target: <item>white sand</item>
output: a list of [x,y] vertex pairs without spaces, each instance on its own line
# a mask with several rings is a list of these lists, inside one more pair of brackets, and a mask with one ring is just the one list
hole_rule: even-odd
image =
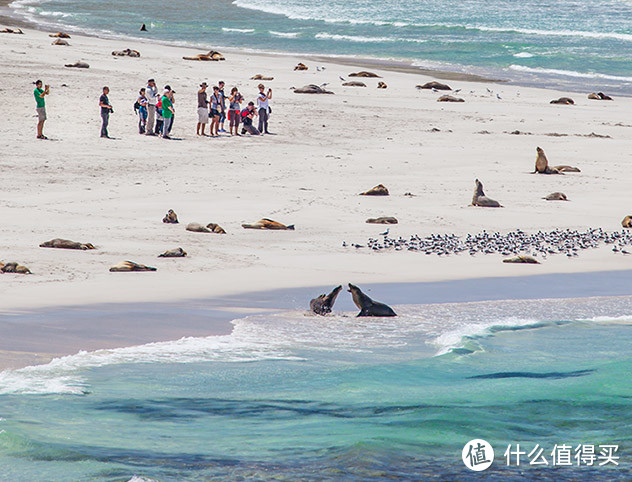
[[[376,90],[377,79],[367,79],[368,88],[342,88],[337,77],[359,69],[327,62],[325,72],[316,72],[316,63],[307,58],[226,52],[226,62],[187,62],[181,57],[202,51],[144,43],[73,36],[68,47],[52,46],[47,33],[27,29],[25,35],[0,35],[0,104],[5,112],[0,125],[0,163],[2,170],[0,260],[22,262],[34,272],[32,276],[0,275],[1,309],[6,310],[99,302],[166,301],[286,287],[354,283],[442,280],[471,277],[630,269],[632,258],[613,254],[609,248],[583,252],[575,259],[554,255],[538,266],[502,264],[500,255],[461,255],[442,258],[407,252],[374,253],[341,246],[342,241],[364,243],[385,228],[364,223],[367,218],[385,215],[398,217],[399,225],[389,227],[394,235],[496,231],[599,227],[616,231],[630,208],[632,98],[616,98],[614,102],[589,101],[583,93],[558,92],[504,85],[449,81],[466,103],[453,104],[436,103],[437,92],[415,90],[414,86],[432,79],[413,74],[376,70],[388,85],[388,90]],[[257,81],[246,80],[256,73],[274,76],[271,127],[276,136],[214,139],[195,137],[197,85],[203,80],[238,85],[249,101],[255,98]],[[177,90],[174,141],[138,136],[133,106],[138,90],[150,76]],[[45,133],[52,141],[35,140],[35,106],[31,82],[38,78],[51,85]],[[544,148],[552,164],[577,164],[583,172],[561,176],[532,175],[536,145]],[[110,99],[116,111],[111,117],[110,134],[119,140],[100,140],[98,98],[104,84],[111,86]],[[96,244],[99,250],[82,252],[38,248],[39,243],[55,237]],[[297,227],[293,233],[242,230],[241,222],[254,222],[265,216]],[[469,207],[476,177],[483,181],[487,194],[504,204],[503,210]],[[155,273],[109,273],[109,266],[126,259],[158,267]],[[295,95],[289,87],[328,82],[336,96]],[[189,233],[183,228],[189,222],[218,223],[228,231],[227,235]],[[392,192],[390,197],[369,198],[356,195],[381,182]],[[157,259],[159,252],[180,246],[190,254],[186,259]],[[141,59],[112,57],[110,51],[129,47],[142,51]],[[566,192],[571,202],[546,202],[541,197],[554,191]],[[177,212],[181,224],[168,226],[160,221],[169,208]],[[576,106],[549,105],[550,99],[571,94]],[[88,61],[89,70],[63,68],[64,62]],[[292,71],[298,60],[309,64],[308,72]],[[592,132],[613,137],[609,139],[578,137]],[[508,135],[517,129],[534,135]],[[569,135],[563,138],[544,135],[553,132]],[[486,86],[503,98],[487,94]]]

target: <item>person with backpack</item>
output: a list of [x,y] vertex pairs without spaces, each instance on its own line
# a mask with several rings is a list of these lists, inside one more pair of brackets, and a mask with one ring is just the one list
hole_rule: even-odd
[[254,102],[248,102],[248,107],[241,112],[242,128],[242,134],[249,133],[252,135],[261,135],[260,131],[253,125],[253,120],[256,115]]
[[139,117],[139,134],[144,134],[146,131],[147,120],[148,116],[148,112],[147,108],[148,102],[145,96],[146,88],[141,88],[139,92],[139,96],[137,100],[134,105],[134,110]]

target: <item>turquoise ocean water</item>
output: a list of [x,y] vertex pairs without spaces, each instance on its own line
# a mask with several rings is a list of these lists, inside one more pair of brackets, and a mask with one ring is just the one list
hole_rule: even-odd
[[[356,319],[354,311],[338,311],[332,316],[318,318],[298,309],[236,319],[231,335],[182,339],[127,348],[78,353],[44,365],[0,372],[0,480],[163,480],[464,480],[629,480],[632,476],[632,431],[628,422],[632,406],[632,296],[577,299],[498,301],[394,306],[400,317],[388,319]],[[619,466],[569,466],[552,467],[551,452],[556,445],[585,445],[618,445]],[[496,449],[493,467],[477,475],[460,461],[463,445],[475,437],[487,440]],[[507,466],[503,454],[508,445],[518,443],[529,452],[538,443],[550,465],[546,467]]]
[[302,0],[194,0],[171,2],[148,0],[108,0],[15,0],[12,5],[17,13],[31,20],[57,26],[75,26],[84,31],[113,35],[137,36],[140,24],[145,23],[151,28],[145,37],[166,41],[217,48],[227,46],[270,51],[352,56],[404,60],[423,67],[475,73],[522,82],[571,87],[591,91],[596,90],[632,94],[632,2],[628,0],[581,1],[577,0],[488,0],[383,0],[379,2],[367,0],[333,0],[326,2]]

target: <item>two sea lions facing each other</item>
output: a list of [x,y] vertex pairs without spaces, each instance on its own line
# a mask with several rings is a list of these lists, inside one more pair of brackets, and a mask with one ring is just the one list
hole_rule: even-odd
[[72,68],[82,68],[86,69],[89,68],[89,64],[85,62],[79,61],[78,61],[73,64],[65,64],[65,67]]
[[347,82],[345,82],[341,85],[343,86],[350,87],[366,87],[366,84],[360,81],[351,81]]
[[226,231],[219,225],[214,223],[210,223],[205,226],[199,223],[192,222],[194,223],[189,223],[186,227],[186,231],[205,233],[226,234]]
[[571,166],[565,165],[560,165],[552,167],[549,167],[547,158],[544,152],[540,147],[536,147],[537,157],[536,156],[535,170],[531,173],[550,174],[562,174],[566,172],[581,172],[579,168]]
[[323,315],[327,314],[331,312],[334,304],[339,293],[342,289],[342,285],[339,285],[332,290],[328,295],[323,294],[314,299],[310,300],[310,307],[311,311],[319,315]]
[[0,262],[0,272],[5,273],[28,274],[32,274],[30,270],[26,266],[20,265],[16,262],[12,262],[4,263]]
[[179,257],[186,257],[187,253],[180,247],[170,250],[168,250],[159,255],[158,257],[172,258]]
[[632,215],[627,215],[622,221],[622,227],[627,228],[632,228]]
[[163,223],[172,224],[178,224],[179,222],[177,216],[177,214],[171,209],[170,208],[162,221]]
[[334,94],[334,92],[325,89],[319,86],[312,84],[310,84],[293,90],[294,93],[305,94]]
[[612,101],[613,99],[609,96],[601,92],[597,92],[599,93],[591,93],[588,95],[588,99],[593,100],[607,100]]
[[359,72],[351,73],[347,76],[352,77],[373,78],[380,78],[382,77],[372,72],[366,71],[361,71]]
[[554,192],[550,194],[543,198],[544,199],[548,201],[557,201],[555,200],[564,201],[568,201],[567,197],[564,193],[560,192]]
[[134,272],[153,271],[157,271],[157,268],[144,265],[140,264],[130,261],[123,261],[113,266],[108,270],[111,272]]
[[431,81],[426,83],[422,85],[417,85],[416,88],[419,89],[426,89],[445,90],[452,90],[452,88],[446,84],[443,84],[439,82],[435,81]]
[[386,217],[371,218],[367,219],[365,223],[372,224],[398,224],[398,220],[394,217],[388,216],[384,216]]
[[360,193],[360,195],[369,196],[386,196],[390,195],[388,189],[382,184],[380,184],[362,193]]
[[50,43],[52,44],[50,45],[65,46],[69,46],[70,44],[66,40],[59,38]]
[[136,58],[140,57],[141,55],[139,51],[130,49],[125,49],[121,51],[112,51],[111,55],[116,56],[126,56]]
[[534,258],[530,256],[524,255],[519,255],[514,257],[510,258],[503,259],[503,263],[528,264],[540,264],[540,262]]
[[471,205],[475,206],[486,207],[502,207],[499,202],[488,197],[484,194],[483,187],[482,183],[477,179],[475,181],[475,189],[474,194]]
[[65,239],[56,238],[42,243],[38,246],[45,248],[69,249],[78,250],[89,250],[96,249],[92,243],[80,243]]
[[442,95],[444,96],[440,96],[437,100],[437,102],[464,102],[466,101],[462,98],[456,97],[449,95]]
[[552,100],[551,99],[550,104],[571,105],[575,104],[573,99],[568,97],[560,97],[562,98]]
[[58,33],[50,34],[49,33],[49,37],[53,38],[57,38],[68,39],[72,37],[68,34],[63,32],[56,32]]
[[274,80],[274,77],[265,76],[261,74],[257,74],[253,76],[252,75],[251,80],[257,80],[270,81]]
[[266,218],[264,218],[252,224],[242,224],[243,229],[250,229],[273,230],[295,230],[295,225],[285,225],[276,221]]
[[379,81],[377,87],[379,89],[385,89],[387,88],[387,84],[385,82],[381,81]]
[[294,67],[294,71],[304,71],[308,70],[308,68],[305,64],[301,63],[299,63]]
[[[361,310],[356,317],[394,317],[398,315],[388,305],[373,300],[368,296],[362,292],[360,288],[350,283],[348,285],[354,304]],[[328,295],[323,294],[310,301],[310,308],[313,313],[320,315],[325,315],[331,312],[337,297],[343,286],[339,285],[332,290]]]
[[183,56],[183,60],[202,61],[224,61],[225,57],[220,53],[212,50],[205,54],[198,54],[194,56]]
[[24,33],[21,29],[17,28],[11,29],[13,28],[5,28],[0,30],[0,33],[15,34],[24,34]]

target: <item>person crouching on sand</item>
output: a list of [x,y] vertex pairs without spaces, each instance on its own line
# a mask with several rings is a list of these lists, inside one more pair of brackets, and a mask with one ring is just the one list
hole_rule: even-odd
[[[238,91],[238,87],[233,87],[231,90],[231,94],[229,98],[229,109],[228,114],[230,134],[233,135],[239,136],[238,130],[240,121],[240,105],[243,100],[242,95]],[[233,127],[234,129],[234,135],[233,132]]]
[[200,85],[200,89],[198,92],[198,119],[197,128],[196,132],[198,136],[205,136],[205,127],[208,122],[209,118],[208,103],[208,95],[206,91],[208,85],[205,81]]
[[146,126],[148,114],[147,106],[148,102],[145,96],[146,88],[141,88],[139,92],[139,96],[134,106],[135,110],[139,117],[139,134],[144,134],[146,130]]
[[261,135],[260,131],[255,128],[253,124],[253,120],[256,115],[254,102],[249,102],[247,107],[241,114],[241,118],[243,127],[242,130],[242,134],[249,133],[252,135]]
[[170,90],[165,89],[161,100],[162,102],[162,115],[163,119],[162,132],[162,137],[165,139],[170,139],[169,134],[173,117],[175,111],[170,96]]
[[101,138],[110,138],[107,130],[109,122],[109,115],[113,112],[113,108],[110,103],[108,97],[109,91],[109,87],[105,86],[103,88],[103,92],[99,100],[99,105],[101,108],[101,115],[102,121],[101,134]]
[[46,120],[45,96],[49,94],[49,85],[45,85],[43,90],[42,87],[42,81],[38,79],[35,83],[34,95],[36,102],[36,111],[38,116],[37,133],[37,139],[49,139],[43,135],[43,131],[44,123]]

